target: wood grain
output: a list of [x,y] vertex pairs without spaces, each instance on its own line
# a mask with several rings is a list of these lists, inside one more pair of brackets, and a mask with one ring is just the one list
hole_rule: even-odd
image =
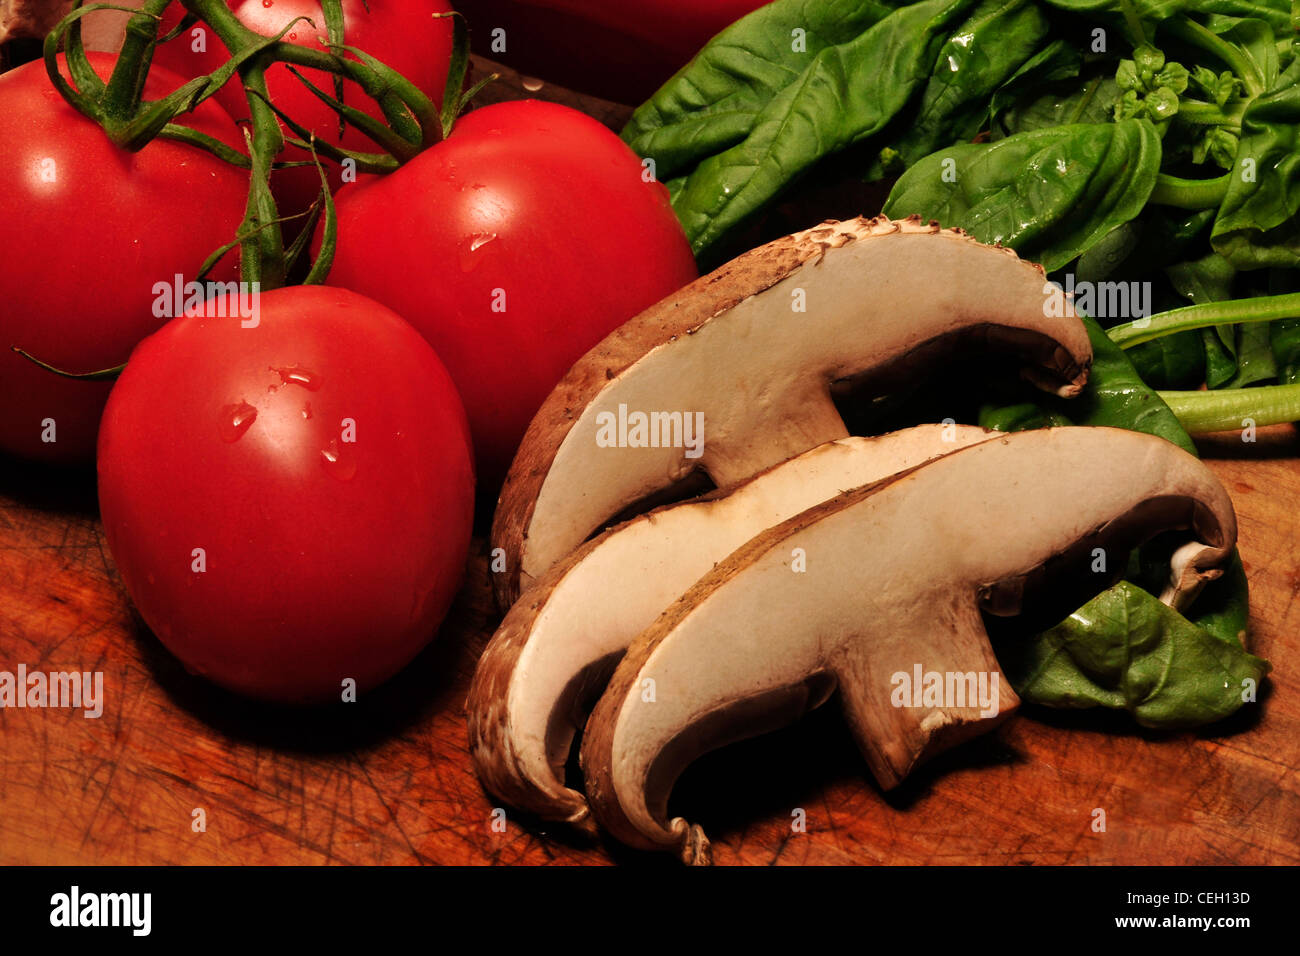
[[[393,682],[360,702],[312,712],[276,710],[226,694],[187,674],[132,614],[95,515],[92,475],[67,476],[0,461],[0,669],[103,670],[107,700],[100,720],[61,710],[0,709],[0,863],[599,863],[619,860],[654,865],[668,862],[507,817],[505,833],[492,831],[492,806],[469,769],[463,701],[473,663],[495,624],[482,539],[477,539],[464,592],[435,644]],[[871,781],[833,705],[786,731],[711,755],[686,773],[675,796],[711,833],[718,863],[1300,863],[1300,711],[1294,662],[1300,654],[1300,510],[1300,440],[1288,427],[1264,431],[1254,446],[1229,436],[1201,443],[1234,499],[1241,520],[1241,550],[1252,586],[1252,646],[1275,665],[1260,706],[1200,733],[1160,734],[1137,729],[1123,715],[1030,711],[1014,719],[999,732],[944,756],[886,797]],[[1090,830],[1097,807],[1108,814],[1105,834]],[[206,833],[190,829],[196,807],[206,811]],[[807,832],[792,831],[794,810],[806,811]]]

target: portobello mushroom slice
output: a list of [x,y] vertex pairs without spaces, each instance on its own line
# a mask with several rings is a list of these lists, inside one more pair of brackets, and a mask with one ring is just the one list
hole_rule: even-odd
[[963,233],[912,218],[898,222],[882,217],[826,223],[750,251],[630,320],[580,359],[549,396],[530,425],[502,490],[492,532],[493,546],[504,550],[505,570],[493,576],[499,604],[504,610],[548,569],[618,514],[701,471],[719,488],[729,488],[798,453],[848,434],[829,392],[833,383],[852,382],[862,395],[880,395],[949,352],[991,347],[1007,349],[1025,359],[1027,376],[1049,391],[1074,396],[1085,384],[1092,353],[1086,331],[1075,314],[1049,315],[1043,271],[1008,249],[981,244]]
[[564,769],[574,737],[626,647],[676,599],[723,558],[761,532],[847,489],[874,481],[999,434],[972,426],[925,425],[871,438],[846,438],[817,447],[740,485],[732,491],[662,508],[609,530],[551,568],[508,613],[480,659],[467,699],[470,751],[484,788],[510,805],[549,819],[578,824],[588,816],[585,796],[564,785]]
[[[708,843],[699,827],[667,814],[668,795],[683,768],[705,751],[788,724],[838,691],[846,718],[875,778],[885,789],[894,787],[921,761],[952,744],[989,730],[1016,708],[1019,699],[1000,674],[980,611],[1008,615],[1045,588],[1045,578],[1072,591],[1085,579],[1092,594],[1111,582],[1091,573],[1093,548],[1115,549],[1107,565],[1122,569],[1126,550],[1161,532],[1187,530],[1195,550],[1182,553],[1179,575],[1186,589],[1219,575],[1237,538],[1235,516],[1227,493],[1205,464],[1163,439],[1119,429],[1072,427],[1016,433],[978,444],[817,505],[753,539],[706,574],[630,646],[586,726],[580,757],[589,801],[597,822],[629,846],[677,851],[687,863],[708,861]],[[942,675],[950,696],[898,692],[919,673]],[[792,567],[797,553],[805,555],[806,571]]]

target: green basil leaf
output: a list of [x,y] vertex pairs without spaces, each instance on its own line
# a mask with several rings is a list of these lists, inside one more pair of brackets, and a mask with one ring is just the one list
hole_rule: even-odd
[[1272,345],[1269,323],[1246,323],[1235,326],[1237,373],[1222,387],[1231,388],[1241,388],[1260,382],[1277,379],[1278,368]]
[[1205,330],[1187,330],[1146,342],[1127,350],[1127,354],[1141,380],[1154,389],[1188,389],[1197,387],[1206,378],[1206,349],[1199,333]]
[[1212,247],[1240,270],[1270,267],[1300,267],[1300,60],[1295,61],[1273,86],[1254,100],[1244,114],[1237,155],[1228,188],[1212,232]]
[[1074,424],[1065,415],[1034,402],[1024,402],[1019,404],[1000,406],[990,404],[982,406],[979,411],[978,423],[980,427],[1007,432],[1066,426]]
[[949,28],[975,6],[974,0],[925,0],[894,11],[849,42],[820,50],[797,80],[769,99],[744,141],[705,159],[690,173],[675,198],[675,210],[698,257],[708,262],[719,256],[714,250],[729,234],[820,159],[876,134],[899,113],[927,79]]
[[1135,48],[1133,55],[1133,59],[1137,73],[1140,75],[1144,88],[1151,88],[1154,81],[1154,75],[1163,69],[1167,63],[1163,51],[1149,44],[1144,43]]
[[1273,29],[1266,21],[1256,18],[1214,17],[1207,24],[1208,29],[1235,46],[1251,68],[1252,77],[1241,77],[1255,83],[1258,89],[1267,90],[1276,83],[1280,70],[1277,42]]
[[1131,257],[1141,241],[1142,223],[1137,220],[1131,220],[1112,229],[1087,251],[1080,256],[1074,270],[1076,282],[1098,282],[1107,280]]
[[1128,710],[1140,725],[1155,728],[1179,728],[1196,726],[1222,719],[1243,706],[1246,686],[1257,687],[1271,667],[1267,662],[1248,653],[1236,636],[1225,637],[1184,617],[1132,583],[1123,580],[1032,641],[1001,640],[996,647],[999,660],[1014,688],[1027,702],[1065,708],[1100,707]]
[[1116,82],[1113,69],[1104,72],[1095,68],[1085,72],[1083,79],[1077,82],[1049,84],[1044,91],[1032,92],[1024,99],[1005,109],[992,128],[995,140],[1017,133],[1074,124],[1109,123],[1121,92]]
[[883,211],[896,218],[916,214],[947,226],[964,228],[982,242],[1007,244],[1052,272],[1088,250],[1117,226],[1134,218],[1143,208],[1155,184],[1161,157],[1159,135],[1146,120],[1128,120],[1115,123],[1081,124],[1027,131],[992,143],[960,145],[940,150],[917,163],[896,182]]
[[1222,301],[1232,298],[1232,285],[1237,270],[1227,260],[1215,253],[1210,253],[1202,258],[1169,266],[1165,272],[1177,292],[1193,304],[1214,301]]
[[891,13],[901,2],[874,2],[870,0],[776,0],[728,26],[634,113],[621,135],[638,156],[654,158],[658,177],[668,178],[690,170],[703,159],[741,142],[750,132],[760,113],[777,94],[796,82],[821,50],[848,42]]
[[1300,382],[1300,319],[1287,319],[1271,322],[1271,338],[1273,351],[1278,367],[1278,379],[1280,384],[1292,384]]
[[[987,118],[989,97],[1035,54],[1050,29],[1042,10],[1025,0],[985,0],[972,14],[952,30],[937,55],[931,75],[915,108],[907,111],[904,131],[894,139],[890,147],[904,164],[911,164],[939,147],[971,139],[981,130]],[[877,161],[865,173],[868,181],[882,178],[888,173],[883,162]]]
[[[988,113],[989,126],[996,128],[1001,115],[1023,99],[1040,97],[1042,89],[1078,77],[1083,65],[1083,57],[1076,44],[1059,38],[1051,42],[1023,64],[995,90],[990,99]],[[1077,117],[1068,122],[1080,122]]]
[[[1133,9],[1142,21],[1152,23],[1161,21],[1180,13],[1213,14],[1238,17],[1252,17],[1264,20],[1280,37],[1291,33],[1291,0],[1131,0]],[[1074,13],[1109,14],[1118,17],[1123,14],[1122,0],[1046,0],[1049,6]]]
[[1205,378],[1207,389],[1217,389],[1225,387],[1238,372],[1235,335],[1231,325],[1198,330],[1201,336],[1206,356],[1206,371]]
[[[1216,212],[1212,209],[1189,212],[1170,207],[1148,206],[1140,217],[1115,230],[1129,230],[1137,235],[1137,239],[1128,255],[1119,262],[1109,262],[1105,279],[1111,275],[1148,276],[1203,248]],[[1113,232],[1081,257],[1075,268],[1076,279],[1095,281],[1099,277],[1085,273],[1085,269],[1107,253]]]

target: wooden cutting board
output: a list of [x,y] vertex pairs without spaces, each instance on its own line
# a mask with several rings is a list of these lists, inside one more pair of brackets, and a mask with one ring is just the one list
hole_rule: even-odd
[[[107,702],[99,720],[60,710],[0,710],[0,864],[515,863],[674,863],[508,815],[502,833],[469,764],[463,703],[473,665],[497,622],[488,584],[485,541],[477,537],[462,594],[435,643],[387,687],[327,713],[283,711],[240,700],[189,676],[135,617],[107,549],[96,511],[93,475],[61,475],[0,458],[0,670],[103,671]],[[887,796],[873,783],[833,704],[810,715],[791,729],[708,756],[684,775],[674,798],[712,836],[717,863],[1128,863],[1135,864],[1300,863],[1300,697],[1295,665],[1300,658],[1300,440],[1290,426],[1265,430],[1253,445],[1229,435],[1200,443],[1236,503],[1252,597],[1252,649],[1275,664],[1259,704],[1201,733],[1160,734],[1139,729],[1124,714],[1027,711],[993,733],[938,759]],[[565,101],[617,127],[629,110],[506,73],[479,103],[528,95]],[[1093,830],[1097,808],[1105,811],[1105,832]],[[477,76],[494,66],[476,61]]]
[[[188,675],[133,615],[95,515],[93,475],[60,475],[0,461],[0,670],[103,670],[107,702],[99,720],[62,710],[0,709],[0,863],[543,863],[665,862],[507,815],[504,833],[493,829],[493,807],[470,770],[463,703],[473,665],[495,623],[482,538],[477,538],[464,592],[435,643],[387,687],[323,714],[283,711],[243,701]],[[1031,711],[918,771],[900,790],[885,796],[871,780],[833,704],[786,731],[709,756],[686,773],[675,795],[714,839],[717,863],[1300,863],[1300,601],[1300,437],[1286,427],[1264,431],[1252,446],[1232,436],[1201,443],[1237,506],[1252,597],[1252,647],[1275,664],[1259,705],[1201,733],[1162,734],[1141,730],[1120,714]],[[1098,807],[1106,812],[1106,832],[1092,830]],[[204,810],[206,831],[194,832],[197,809]]]

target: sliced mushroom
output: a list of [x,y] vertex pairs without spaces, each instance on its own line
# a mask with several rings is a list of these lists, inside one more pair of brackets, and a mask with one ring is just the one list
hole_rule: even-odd
[[738,486],[733,491],[659,509],[608,531],[553,567],[509,612],[479,661],[467,702],[471,754],[484,787],[509,804],[548,819],[578,823],[588,815],[584,796],[564,786],[564,769],[574,737],[604,683],[629,644],[702,575],[757,534],[843,491],[876,480],[999,434],[971,426],[925,425],[873,438],[847,438],[821,445]]
[[[666,813],[669,793],[683,768],[705,751],[789,723],[839,689],[842,707],[870,768],[882,787],[895,787],[919,761],[954,743],[987,730],[1014,710],[1019,701],[999,672],[980,613],[1015,613],[1021,596],[1039,593],[1043,576],[1088,577],[1095,548],[1118,549],[1108,564],[1123,568],[1123,551],[1164,530],[1188,529],[1200,544],[1194,576],[1203,581],[1218,575],[1236,540],[1236,523],[1229,496],[1204,464],[1163,439],[1114,428],[1063,428],[1019,433],[980,443],[818,505],[753,539],[703,577],[630,646],[587,724],[580,756],[589,800],[597,821],[625,844],[678,851],[689,863],[706,861],[709,847],[700,829]],[[998,699],[961,707],[953,698],[895,707],[896,677],[918,672],[986,676]],[[803,553],[807,571],[791,566]]]
[[[813,446],[848,435],[830,396],[831,384],[849,380],[874,395],[946,352],[978,344],[1009,348],[1028,360],[1026,375],[1050,391],[1071,396],[1083,388],[1092,354],[1086,330],[1074,314],[1048,316],[1043,270],[1003,248],[984,245],[964,234],[913,218],[895,222],[882,217],[828,223],[755,249],[631,319],[579,360],[544,403],[524,437],[500,497],[492,534],[493,546],[504,549],[506,571],[493,576],[499,602],[505,609],[544,572],[621,511],[702,470],[718,488],[728,488]],[[708,435],[685,435],[701,418]],[[638,416],[659,416],[640,429]],[[698,447],[687,447],[687,438],[704,439]]]

